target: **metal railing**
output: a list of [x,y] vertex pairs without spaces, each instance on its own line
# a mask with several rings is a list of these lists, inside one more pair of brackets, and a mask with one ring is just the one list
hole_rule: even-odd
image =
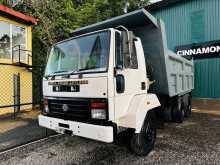
[[[30,62],[30,58],[32,58],[32,51],[23,49],[22,50],[21,45],[14,45],[16,46],[12,47],[12,64],[16,63],[17,65],[17,62],[20,66],[21,64],[25,65],[30,66],[32,65]],[[23,60],[21,57],[23,51],[25,53],[25,57],[27,57]],[[15,57],[16,55],[15,51],[16,52],[18,52],[18,58]],[[18,49],[15,49],[16,48]]]

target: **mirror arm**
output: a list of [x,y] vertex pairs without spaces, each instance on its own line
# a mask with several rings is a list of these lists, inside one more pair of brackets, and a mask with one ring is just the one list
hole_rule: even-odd
[[114,28],[119,30],[122,29],[122,30],[127,32],[128,34],[129,30],[127,28],[121,25],[120,26],[116,26],[118,27]]

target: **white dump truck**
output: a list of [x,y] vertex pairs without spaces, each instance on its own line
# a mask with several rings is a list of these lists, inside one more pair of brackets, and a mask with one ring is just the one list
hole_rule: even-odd
[[115,141],[120,130],[127,129],[129,133],[129,143],[132,151],[139,155],[147,155],[152,149],[154,145],[156,137],[156,127],[154,123],[156,122],[158,115],[169,121],[182,122],[184,118],[190,115],[191,111],[191,93],[194,87],[194,73],[193,62],[177,55],[168,49],[164,24],[160,19],[156,19],[144,9],[140,9],[108,20],[78,29],[73,32],[71,38],[60,42],[53,45],[50,51],[43,81],[44,108],[42,113],[39,117],[39,125],[63,134],[74,135],[104,142],[111,143]]

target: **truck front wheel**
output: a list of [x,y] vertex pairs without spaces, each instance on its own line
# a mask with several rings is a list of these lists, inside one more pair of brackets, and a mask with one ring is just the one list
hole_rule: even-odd
[[154,144],[156,139],[156,129],[150,116],[151,115],[148,115],[142,128],[140,133],[134,133],[130,141],[130,147],[133,152],[140,156],[145,156],[154,148]]

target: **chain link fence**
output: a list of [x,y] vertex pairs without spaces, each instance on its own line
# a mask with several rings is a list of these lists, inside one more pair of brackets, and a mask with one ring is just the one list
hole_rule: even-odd
[[0,152],[14,147],[46,137],[50,135],[54,134],[54,132],[46,130],[45,128],[39,127],[37,117],[41,113],[42,93],[42,82],[43,68],[39,67],[35,67],[31,68],[11,65],[0,64]]
[[[21,110],[31,109],[32,108],[33,98],[33,94],[32,85],[33,87],[32,80],[32,75],[33,75],[31,71],[26,69],[26,68],[9,65],[0,65],[0,78],[1,76],[0,83],[0,114],[5,114],[13,112],[16,106],[19,106]],[[15,96],[16,97],[18,91],[16,90],[19,90],[19,100],[20,98],[19,105],[16,104]],[[16,81],[15,76],[19,76],[19,82]]]
[[[1,76],[0,83],[0,107],[12,105],[14,104],[13,95],[13,74],[14,74],[13,70],[8,70],[8,66],[6,65],[0,65],[0,78]],[[8,111],[11,109],[9,108],[4,108],[4,112]],[[2,109],[0,113],[3,113],[3,111]]]

